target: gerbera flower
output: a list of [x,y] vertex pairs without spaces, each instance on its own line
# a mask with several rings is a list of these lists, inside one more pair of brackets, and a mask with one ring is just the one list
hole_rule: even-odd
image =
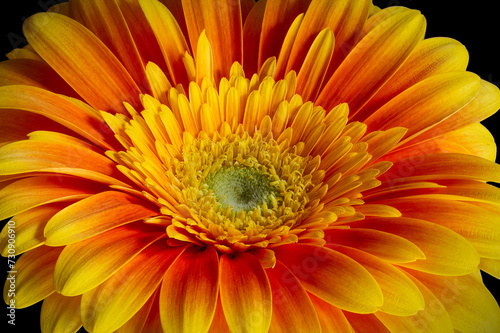
[[15,246],[9,246],[9,224],[2,230],[1,254],[23,254],[13,267],[15,296],[10,296],[10,279],[4,287],[4,301],[21,309],[43,300],[41,324],[42,332],[75,332],[82,326],[90,332],[487,332],[500,331],[500,308],[481,280],[480,269],[500,278],[500,190],[486,182],[500,182],[500,166],[494,163],[497,148],[489,131],[479,123],[500,108],[500,90],[467,70],[468,54],[463,44],[448,38],[425,38],[426,21],[419,12],[402,7],[380,9],[367,0],[253,1],[72,0],[29,18],[23,27],[29,46],[10,52],[8,61],[0,63],[0,114],[2,125],[0,155],[0,219],[10,218],[15,227]]

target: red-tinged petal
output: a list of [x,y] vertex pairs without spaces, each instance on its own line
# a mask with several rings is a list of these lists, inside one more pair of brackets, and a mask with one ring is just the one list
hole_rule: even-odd
[[323,333],[355,333],[349,322],[343,313],[340,309],[324,301],[313,294],[309,294],[310,299],[315,307],[316,313],[320,321],[321,327]]
[[452,230],[466,238],[475,248],[481,257],[486,257],[500,259],[500,221],[498,217],[500,210],[497,205],[483,203],[463,202],[455,200],[448,200],[428,199],[424,198],[418,199],[412,199],[402,198],[389,201],[388,204],[397,208],[403,213],[403,216],[426,220],[443,226]]
[[0,148],[0,176],[6,176],[37,172],[47,172],[54,171],[63,174],[68,174],[73,176],[88,177],[92,180],[102,180],[108,184],[128,186],[118,179],[127,180],[116,168],[116,164],[101,153],[92,150],[85,146],[66,142],[61,142],[41,140],[24,140],[8,144]]
[[145,64],[141,60],[140,55],[135,44],[124,17],[116,1],[98,1],[94,0],[88,1],[83,1],[71,1],[69,4],[69,9],[73,17],[94,33],[113,53],[123,65],[135,81],[140,86],[146,84]]
[[[68,205],[68,203],[56,203],[34,208],[23,213],[17,215],[12,218],[10,226],[15,228],[15,255],[21,254],[36,247],[43,245],[45,241],[45,238],[43,232],[43,228],[48,220],[56,213]],[[2,230],[0,237],[0,247],[2,256],[7,256],[8,254],[9,224],[6,224]]]
[[208,332],[211,333],[231,333],[225,317],[224,314],[220,297],[220,292],[217,300],[217,304],[214,317],[212,321],[211,326]]
[[165,236],[165,232],[160,228],[153,226],[147,225],[142,222],[138,222],[113,229],[109,231],[89,239],[73,244],[66,246],[59,258],[56,265],[54,275],[54,286],[57,291],[65,295],[70,296],[78,295],[88,291],[102,283],[132,259],[145,248],[156,240]]
[[473,246],[463,237],[448,228],[427,221],[403,217],[398,218],[370,218],[363,221],[358,221],[351,224],[352,228],[371,228],[400,236],[407,239],[418,246],[424,253],[426,258],[415,262],[398,264],[399,265],[431,273],[442,275],[463,275],[468,274],[476,270],[479,263],[479,256]]
[[[298,71],[316,35],[326,27],[330,28],[335,37],[335,50],[332,57],[332,64],[336,67],[350,50],[355,42],[367,17],[370,6],[370,1],[356,1],[342,0],[334,1],[312,0],[305,14],[303,22],[297,34],[287,66],[287,72],[291,70]],[[330,76],[334,68],[330,68],[326,77]]]
[[219,285],[218,256],[214,247],[211,246],[202,251],[197,247],[192,247],[183,252],[167,271],[162,284],[160,298],[160,311],[163,329],[164,332],[208,332],[210,326],[216,309]]
[[279,0],[277,1],[268,1],[266,7],[264,15],[260,40],[258,60],[258,68],[259,70],[266,60],[271,57],[278,57],[285,36],[290,26],[298,15],[305,12],[310,4],[311,0]]
[[335,38],[333,33],[328,27],[319,33],[312,44],[297,75],[297,92],[305,101],[314,100],[319,92],[319,89],[323,81],[333,53],[335,42]]
[[391,333],[381,322],[374,314],[369,314],[365,315],[347,312],[348,311],[343,311],[345,315],[352,327],[356,333]]
[[366,268],[379,284],[383,294],[384,302],[380,309],[384,313],[397,316],[408,316],[417,314],[417,312],[424,309],[425,305],[424,299],[420,291],[408,277],[397,268],[381,259],[357,249],[343,246],[326,246],[346,255],[355,260]]
[[341,103],[347,102],[353,115],[364,105],[399,68],[424,36],[425,30],[425,19],[418,11],[405,10],[401,12],[391,16],[379,24],[360,41],[341,64],[327,83],[317,99],[316,103],[328,110]]
[[46,244],[50,246],[58,246],[65,245],[80,241],[97,235],[124,224],[132,222],[159,214],[158,210],[150,204],[129,194],[115,191],[106,191],[82,200],[67,207],[56,214],[50,219],[45,227],[44,232],[46,239]]
[[272,301],[273,303],[271,324],[269,332],[283,333],[290,332],[322,332],[319,320],[313,305],[307,293],[294,275],[281,263],[277,262],[273,268],[266,269],[267,274],[272,291]]
[[458,111],[474,99],[481,87],[480,78],[475,74],[467,72],[452,72],[435,75],[412,86],[398,95],[376,111],[363,121],[368,126],[368,130],[385,130],[394,127],[404,127],[409,129],[403,140],[409,140],[420,133],[429,129]]
[[497,150],[494,137],[487,128],[480,123],[473,123],[475,124],[468,125],[459,129],[441,136],[437,139],[457,144],[458,145],[466,149],[467,153],[495,162]]
[[71,201],[84,198],[100,192],[104,190],[103,185],[77,179],[61,176],[42,176],[38,177],[31,177],[15,181],[0,190],[0,220],[13,216],[26,211],[32,208],[55,202]]
[[144,332],[148,332],[143,330],[154,303],[156,299],[156,296],[158,293],[159,288],[158,287],[149,299],[133,317],[117,330],[116,329],[115,333]]
[[162,4],[155,0],[140,0],[139,3],[147,19],[159,45],[174,85],[183,84],[187,87],[188,82],[186,69],[182,61],[184,55],[189,49],[183,34],[172,13]]
[[468,63],[468,54],[467,49],[460,43],[450,38],[439,37],[426,39],[420,42],[408,59],[394,75],[370,101],[360,111],[355,119],[365,119],[380,107],[405,90],[419,82],[431,76],[443,73],[458,71],[465,71]]
[[409,146],[415,143],[441,135],[474,123],[480,122],[494,114],[500,107],[500,90],[496,85],[481,79],[481,86],[476,97],[461,109],[442,122],[438,124],[430,131],[425,132],[413,139],[405,144]]
[[[160,67],[164,72],[168,72],[168,69],[162,54],[159,44],[151,41],[155,41],[155,36],[151,27],[148,22],[146,17],[143,12],[138,1],[122,0],[115,0],[119,7],[122,14],[126,21],[128,27],[138,51],[140,54],[144,64],[147,65],[150,61]],[[178,16],[174,14],[177,18],[180,25],[182,21],[178,18],[183,15]],[[181,1],[179,0],[175,1],[169,1],[169,4]]]
[[78,331],[82,325],[80,308],[81,296],[71,297],[63,296],[57,293],[53,293],[43,301],[43,304],[41,310],[41,320],[40,324],[42,333],[51,333],[55,332],[68,333],[73,333]]
[[16,273],[9,273],[4,286],[3,294],[3,298],[6,304],[14,302],[16,308],[24,308],[32,305],[42,300],[47,297],[55,291],[52,281],[53,274],[56,261],[63,248],[52,248],[43,246],[22,255],[10,271]]
[[151,297],[160,284],[166,271],[184,249],[183,247],[169,248],[164,241],[160,240],[145,249],[103,283],[82,295],[81,307],[83,324],[86,330],[97,333],[102,332],[113,332],[134,316]]
[[77,136],[76,134],[65,127],[43,116],[29,112],[18,110],[0,110],[0,122],[2,125],[2,130],[0,133],[0,146],[10,142],[24,140],[28,137],[28,134],[34,131],[49,131],[63,133],[68,135]]
[[241,253],[232,258],[227,255],[221,256],[219,269],[220,273],[220,296],[224,314],[228,325],[233,333],[246,332],[268,332],[271,323],[272,303],[272,293],[267,276],[264,270],[257,259],[248,253]]
[[352,228],[344,230],[340,229],[336,230],[330,230],[325,232],[325,239],[327,243],[347,246],[361,250],[374,255],[384,260],[394,263],[398,263],[413,262],[419,259],[425,259],[425,255],[419,247],[405,238],[389,233],[371,229],[361,228]]
[[354,260],[345,255],[331,249],[314,245],[298,244],[280,245],[274,249],[277,259],[287,266],[307,290],[331,304],[340,308],[361,313],[369,313],[377,311],[384,301],[379,285],[366,269]]
[[232,64],[236,61],[242,63],[242,22],[240,4],[238,0],[207,1],[203,2],[191,0],[182,0],[190,42],[193,52],[196,54],[198,38],[204,29],[213,50],[214,58],[214,77],[217,83],[223,77],[228,77]]
[[134,106],[140,106],[139,96],[140,91],[130,75],[119,61],[103,43],[84,26],[66,16],[54,13],[40,13],[32,16],[24,22],[24,34],[29,42],[37,52],[80,96],[96,109],[113,112],[128,113],[122,103],[127,102]]
[[454,277],[453,276],[447,277],[439,276],[413,271],[408,272],[425,285],[438,299],[444,307],[449,315],[455,330],[468,333],[479,332],[495,332],[500,331],[500,309],[495,299],[481,281],[477,279],[476,274]]
[[156,295],[146,320],[143,326],[142,332],[147,333],[147,332],[162,333],[163,331],[161,324],[160,309],[159,302],[160,294],[159,290],[156,294]]
[[245,56],[243,58],[243,66],[246,73],[258,73],[258,59],[260,38],[265,11],[268,0],[264,0],[255,2],[255,4],[244,21],[243,30],[243,52]]
[[20,85],[21,86],[10,86],[0,87],[0,109],[8,109],[23,110],[38,114],[48,118],[70,129],[99,146],[105,149],[111,149],[117,143],[113,137],[113,133],[105,123],[99,113],[88,105],[78,100],[65,97],[40,88]]
[[0,62],[0,86],[13,85],[28,85],[48,90],[57,93],[73,97],[77,97],[78,96],[74,90],[49,66],[45,62],[31,59],[12,59],[12,60]]
[[398,332],[419,333],[426,332],[430,333],[434,332],[451,333],[455,332],[450,318],[446,310],[438,299],[420,281],[409,274],[407,275],[419,289],[425,301],[425,308],[412,316],[396,316],[380,312],[375,313],[375,316],[392,332]]

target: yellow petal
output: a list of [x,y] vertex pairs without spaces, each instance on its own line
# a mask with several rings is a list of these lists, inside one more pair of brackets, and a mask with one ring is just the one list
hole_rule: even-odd
[[384,302],[380,309],[383,313],[399,316],[408,316],[417,314],[417,312],[424,309],[425,305],[424,298],[415,284],[403,273],[399,269],[383,260],[357,249],[343,246],[327,246],[350,257],[365,267],[375,279],[381,288],[384,298]]
[[81,319],[80,306],[81,298],[80,296],[70,297],[63,296],[57,293],[54,293],[46,298],[43,303],[41,311],[41,329],[42,333],[51,333],[55,332],[68,333],[72,333],[78,331],[82,325]]
[[52,248],[43,246],[28,252],[22,255],[10,271],[14,273],[8,273],[3,292],[3,297],[6,304],[10,304],[14,302],[16,308],[24,308],[32,305],[42,300],[47,297],[55,291],[52,281],[53,274],[56,261],[63,248]]
[[[103,283],[82,296],[81,307],[84,329],[93,332],[113,332],[134,316],[150,298],[159,286],[165,272],[182,251],[184,247],[169,248],[164,242],[160,241],[153,244],[140,253]],[[143,274],[146,270],[149,274]]]
[[99,285],[122,267],[140,252],[150,244],[166,235],[164,231],[153,226],[147,225],[142,222],[138,222],[113,229],[109,231],[94,237],[65,247],[58,260],[55,268],[54,277],[54,286],[57,291],[65,295],[70,296],[78,295],[88,291]]
[[331,304],[340,308],[360,313],[369,313],[377,311],[384,301],[379,285],[370,273],[354,260],[343,254],[325,247],[302,244],[281,245],[274,249],[277,260],[285,264],[307,290]]
[[448,313],[455,329],[462,332],[495,332],[500,331],[500,309],[495,299],[483,284],[483,283],[476,278],[475,274],[455,277],[451,276],[449,277],[437,276],[419,272],[411,271],[410,274],[420,281],[437,297]]
[[115,227],[141,219],[156,215],[158,215],[158,211],[148,203],[135,197],[125,193],[113,191],[108,191],[100,193],[79,201],[61,210],[50,219],[45,227],[44,233],[47,238],[46,245],[53,246],[59,246],[81,241],[99,234]]

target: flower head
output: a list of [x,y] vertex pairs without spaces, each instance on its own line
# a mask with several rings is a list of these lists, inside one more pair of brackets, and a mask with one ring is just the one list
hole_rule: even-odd
[[494,163],[497,149],[490,133],[479,122],[500,109],[500,90],[467,70],[468,55],[464,45],[446,37],[424,39],[426,21],[419,12],[402,7],[378,8],[368,0],[250,1],[71,0],[29,18],[23,27],[29,46],[10,52],[10,60],[0,63],[0,117],[6,125],[0,136],[0,219],[10,218],[16,229],[16,246],[9,246],[9,223],[3,229],[0,247],[4,256],[23,254],[16,263],[16,294],[9,296],[10,281],[4,287],[4,300],[23,308],[42,300],[41,326],[43,332],[75,332],[82,326],[90,332],[359,332],[378,330],[382,332],[472,332],[500,329],[499,307],[480,279],[480,269],[499,277],[500,253],[500,190],[486,182],[500,182],[500,166]]

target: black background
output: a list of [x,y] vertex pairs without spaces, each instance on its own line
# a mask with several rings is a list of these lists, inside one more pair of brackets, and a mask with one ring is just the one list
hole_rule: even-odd
[[[403,6],[420,10],[427,20],[427,38],[441,36],[450,37],[458,40],[466,46],[470,54],[470,58],[468,70],[477,74],[482,78],[500,86],[500,30],[498,12],[496,1],[468,1],[460,2],[456,1],[404,0],[373,0],[374,4],[382,8],[389,6]],[[63,0],[45,0],[13,1],[2,1],[0,16],[0,60],[6,59],[4,55],[16,47],[22,47],[25,41],[22,35],[22,22],[33,13],[45,11],[50,6]],[[0,327],[6,327],[8,332],[39,332],[39,315],[41,303],[28,308],[16,310],[16,326],[7,325],[7,310],[5,305],[0,305]],[[500,119],[500,113],[488,119],[482,123],[496,136],[499,145],[500,132],[498,123]],[[485,274],[483,278],[485,283],[499,301],[500,298],[499,290],[500,285],[499,281]],[[7,266],[6,259],[1,259],[0,264],[0,277],[6,276]]]

